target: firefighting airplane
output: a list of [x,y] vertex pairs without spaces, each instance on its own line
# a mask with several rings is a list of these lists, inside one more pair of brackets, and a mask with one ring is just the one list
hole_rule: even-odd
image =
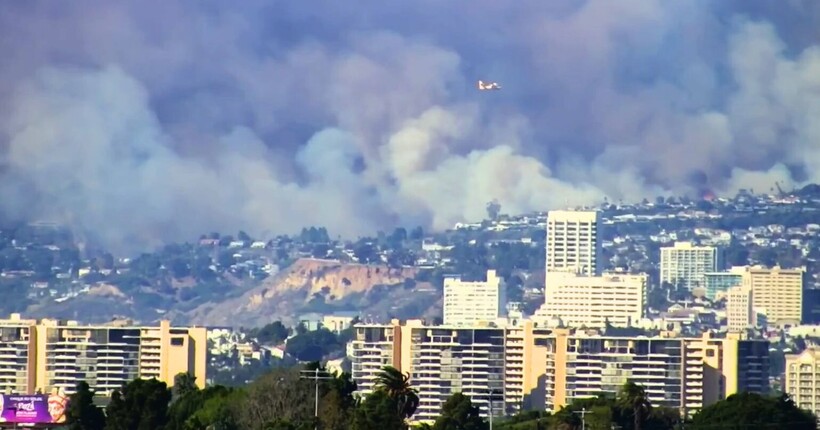
[[478,90],[482,91],[495,90],[499,90],[502,88],[501,87],[498,83],[494,82],[485,83],[484,81],[480,80],[479,80],[477,84]]

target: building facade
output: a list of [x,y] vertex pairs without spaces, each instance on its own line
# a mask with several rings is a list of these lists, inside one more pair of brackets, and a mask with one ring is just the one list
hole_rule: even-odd
[[752,291],[750,287],[739,285],[730,288],[727,292],[726,313],[728,331],[740,331],[755,327],[757,322],[756,313],[753,307]]
[[729,288],[736,286],[741,285],[742,281],[742,273],[744,269],[742,266],[738,268],[733,268],[725,272],[714,272],[704,273],[704,285],[706,297],[711,300],[715,300],[719,295],[727,292]]
[[752,294],[753,307],[765,312],[768,324],[781,326],[790,325],[794,326],[801,324],[803,307],[803,276],[806,269],[783,269],[778,267],[770,268],[759,266],[744,267],[742,281],[743,285],[751,288]]
[[701,338],[603,336],[595,330],[549,329],[540,327],[531,320],[505,321],[491,326],[428,326],[417,320],[402,324],[395,319],[390,325],[356,325],[356,337],[351,344],[352,376],[363,396],[373,391],[375,376],[383,366],[390,365],[410,375],[411,385],[418,390],[420,405],[413,419],[428,423],[439,415],[443,404],[450,395],[461,392],[469,396],[485,418],[489,415],[491,405],[493,415],[512,414],[523,409],[557,410],[576,399],[604,394],[615,395],[625,382],[632,381],[645,387],[651,403],[678,409],[688,414],[738,391],[768,392],[768,342],[763,340],[747,340],[738,334],[716,339],[708,335]]
[[567,271],[592,276],[600,275],[601,265],[601,243],[599,236],[601,221],[600,214],[596,211],[549,211],[547,221],[546,250],[546,272],[563,272]]
[[[198,386],[204,387],[206,375],[206,328],[173,328],[166,320],[157,327],[143,327],[120,324],[89,326],[70,321],[42,320],[24,320],[14,314],[9,320],[0,320],[0,361],[4,364],[0,374],[0,386],[4,391],[23,394],[56,389],[72,394],[78,382],[85,380],[96,393],[107,395],[135,378],[157,378],[172,386],[175,375],[185,372],[195,375]],[[4,369],[15,372],[15,377],[8,376]]]
[[785,387],[785,391],[800,408],[813,412],[816,415],[820,416],[820,347],[815,346],[807,349],[799,354],[788,354],[785,358],[786,364]]
[[495,270],[487,270],[486,281],[464,281],[459,277],[445,277],[443,284],[443,324],[448,325],[469,325],[484,322],[492,322],[499,318],[505,309],[506,304],[503,281],[497,274]]
[[716,272],[723,269],[722,251],[718,248],[711,246],[697,246],[689,242],[676,242],[672,247],[661,247],[660,268],[660,282],[676,286],[681,285],[690,290],[700,287],[705,289],[705,274]]
[[614,326],[626,327],[635,324],[643,317],[646,300],[647,275],[605,274],[601,276],[587,276],[571,273],[552,273],[550,293],[545,299],[545,303],[536,313],[535,318],[559,318],[564,326],[573,327],[602,328],[608,323]]

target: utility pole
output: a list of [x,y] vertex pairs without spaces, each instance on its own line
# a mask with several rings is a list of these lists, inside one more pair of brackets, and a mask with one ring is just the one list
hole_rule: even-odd
[[310,379],[314,380],[315,386],[315,397],[314,414],[315,422],[314,429],[318,430],[318,421],[319,383],[320,380],[327,380],[334,379],[334,376],[325,371],[324,371],[317,367],[315,371],[305,370],[300,371],[300,379]]
[[489,430],[493,430],[493,396],[494,390],[490,387],[488,387],[488,396],[489,418]]
[[577,411],[572,412],[578,414],[581,416],[582,426],[582,430],[585,430],[585,418],[586,414],[589,414],[594,412],[592,411],[586,410],[585,407],[581,409],[583,410]]

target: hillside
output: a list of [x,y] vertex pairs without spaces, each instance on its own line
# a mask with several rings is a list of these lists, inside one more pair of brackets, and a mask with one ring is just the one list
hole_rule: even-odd
[[175,320],[207,325],[260,326],[278,319],[293,324],[300,315],[308,312],[361,311],[364,315],[383,316],[400,316],[409,314],[424,313],[438,302],[439,294],[431,284],[413,281],[419,270],[411,267],[395,269],[383,265],[343,264],[333,260],[300,259],[286,269],[239,296],[216,303],[212,302],[201,305],[189,312],[168,315]]

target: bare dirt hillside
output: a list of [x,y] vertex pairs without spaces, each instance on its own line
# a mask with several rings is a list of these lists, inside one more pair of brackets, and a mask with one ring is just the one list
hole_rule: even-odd
[[402,268],[396,269],[381,265],[344,264],[334,261],[311,259],[300,259],[289,267],[238,297],[218,303],[207,303],[181,316],[190,323],[214,326],[240,326],[249,327],[263,325],[278,319],[292,323],[303,313],[314,311],[326,313],[345,310],[362,310],[365,315],[370,314],[377,316],[400,314],[404,311],[424,313],[437,301],[438,294],[430,284],[409,282],[418,274],[416,268]]

